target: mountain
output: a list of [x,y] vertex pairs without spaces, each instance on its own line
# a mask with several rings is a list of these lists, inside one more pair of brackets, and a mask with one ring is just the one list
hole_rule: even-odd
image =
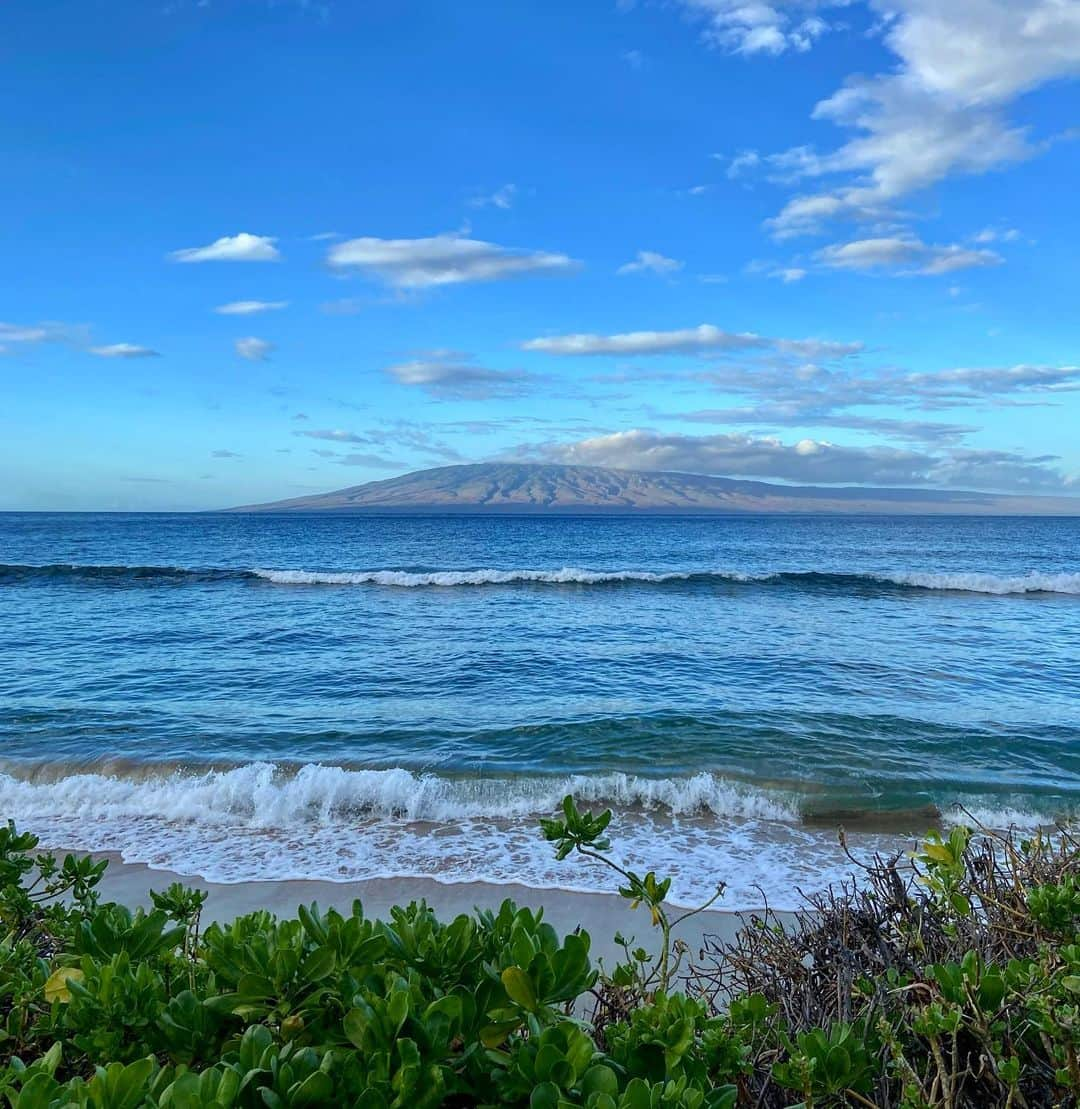
[[644,472],[588,466],[499,462],[457,465],[428,469],[330,492],[227,510],[237,512],[383,513],[586,514],[649,513],[884,513],[893,514],[1080,515],[1080,498],[1031,496],[915,489],[791,486],[675,472]]

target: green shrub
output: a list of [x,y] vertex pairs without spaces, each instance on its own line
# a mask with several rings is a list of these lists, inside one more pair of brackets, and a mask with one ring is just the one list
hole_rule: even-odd
[[105,864],[39,854],[35,837],[0,827],[0,1103],[15,1109],[274,1109],[341,1105],[353,1109],[526,1106],[538,1109],[702,1109],[875,1106],[885,1109],[1070,1109],[1080,1091],[1080,847],[1068,832],[1022,841],[963,830],[928,838],[909,861],[872,859],[859,886],[817,896],[793,926],[768,916],[748,921],[731,945],[713,945],[684,970],[687,951],[677,928],[692,913],[672,914],[666,902],[669,880],[624,869],[612,854],[609,813],[581,813],[569,798],[543,831],[561,859],[580,854],[612,867],[629,907],[643,909],[656,940],[654,956],[619,934],[624,960],[605,974],[592,964],[588,934],[560,937],[540,913],[512,904],[443,923],[423,901],[393,909],[387,921],[368,920],[357,902],[348,913],[301,906],[294,920],[259,912],[199,931],[205,894],[176,884],[153,895],[149,912],[99,902],[96,890]]

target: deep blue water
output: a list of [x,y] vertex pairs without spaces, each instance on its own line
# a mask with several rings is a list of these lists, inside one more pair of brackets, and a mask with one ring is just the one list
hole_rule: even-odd
[[1071,813],[1080,799],[1080,519],[750,517],[660,518],[308,517],[3,514],[0,526],[0,816],[12,816],[58,845],[100,848],[218,878],[406,874],[590,886],[595,875],[554,866],[532,828],[565,791],[618,807],[617,838],[628,858],[672,869],[685,895],[725,877],[736,902],[751,900],[755,881],[776,897],[809,874],[830,874],[832,829],[839,820],[877,829],[867,845],[954,815],[957,803],[992,823],[1036,822]]

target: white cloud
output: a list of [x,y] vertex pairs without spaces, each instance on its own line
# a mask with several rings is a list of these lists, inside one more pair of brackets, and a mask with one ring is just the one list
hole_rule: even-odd
[[997,265],[1002,261],[1001,256],[991,250],[966,248],[957,244],[941,245],[928,245],[912,235],[860,239],[825,247],[816,254],[817,259],[828,267],[861,271],[882,270],[911,274],[940,275],[971,268]]
[[707,323],[697,327],[668,331],[640,331],[607,335],[583,333],[532,339],[521,344],[522,349],[561,355],[596,355],[619,354],[631,355],[676,353],[709,349],[747,349],[764,345],[764,340],[752,333],[729,333]]
[[906,72],[922,86],[964,104],[999,103],[1052,79],[1080,73],[1080,6],[1069,0],[952,0],[945,5],[936,0],[877,1],[882,9],[899,9],[901,13],[886,35],[887,42],[904,61]]
[[429,395],[450,399],[483,399],[502,396],[517,396],[529,391],[543,379],[539,376],[516,370],[494,370],[472,365],[466,361],[437,357],[414,360],[388,367],[385,372],[402,385],[417,387]]
[[779,238],[817,232],[831,218],[873,219],[889,213],[899,199],[956,173],[977,174],[1035,155],[1043,145],[1031,142],[1027,129],[1010,123],[1005,109],[1016,96],[1051,80],[1080,74],[1080,7],[1072,0],[869,0],[885,19],[884,42],[900,60],[896,68],[874,78],[852,78],[839,91],[816,106],[813,116],[854,132],[854,138],[824,155],[802,146],[764,160],[790,178],[812,179],[845,174],[847,181],[822,191],[793,197],[769,226]]
[[1044,395],[1080,391],[1080,366],[1073,365],[1057,366],[1020,364],[1008,367],[964,367],[906,374],[900,380],[903,387],[918,395],[924,406],[933,407],[971,403],[983,399],[998,399],[1013,395]]
[[748,55],[761,54],[778,55],[790,50],[801,52],[809,49],[817,39],[829,29],[829,25],[811,9],[844,6],[846,0],[816,4],[811,0],[771,0],[679,0],[687,11],[704,22],[703,38],[711,45],[729,52]]
[[618,275],[627,275],[645,272],[651,272],[659,276],[668,276],[679,271],[683,268],[684,263],[652,251],[638,251],[635,260],[624,264],[616,271]]
[[[730,160],[726,172],[728,178],[734,179],[742,175],[748,170],[755,168],[761,163],[761,155],[755,150],[746,150],[740,152]],[[718,158],[722,158],[721,154],[716,156]]]
[[665,414],[671,418],[694,423],[741,425],[752,425],[760,429],[770,429],[778,426],[799,427],[830,427],[873,432],[893,438],[928,443],[942,443],[956,441],[980,429],[970,425],[921,420],[903,419],[859,415],[842,409],[831,413],[828,404],[808,399],[802,401],[766,400],[762,403],[741,408],[709,409]]
[[766,261],[754,260],[747,264],[745,271],[751,274],[762,274],[771,279],[779,280],[786,284],[797,283],[807,276],[808,271],[804,268],[793,264],[785,266]]
[[184,263],[196,263],[216,261],[237,262],[268,262],[280,260],[281,256],[274,244],[278,241],[273,237],[253,235],[243,232],[233,236],[225,236],[206,246],[173,251],[169,256],[171,260]]
[[986,244],[996,242],[1016,242],[1022,237],[1019,230],[1011,228],[1000,228],[986,227],[971,237],[972,241],[978,244]]
[[255,337],[246,337],[236,340],[234,345],[236,353],[242,358],[253,361],[261,361],[266,359],[274,348],[274,344],[266,340]]
[[219,306],[214,309],[216,313],[224,315],[252,315],[286,308],[289,302],[285,301],[270,302],[255,300],[242,300],[228,303]]
[[26,326],[0,322],[0,342],[19,342],[34,343],[44,341],[53,336],[48,325]]
[[[823,352],[813,352],[805,340],[790,350],[761,351],[753,361],[745,359],[677,370],[633,369],[598,375],[597,380],[612,383],[647,380],[704,387],[722,396],[746,399],[741,406],[709,408],[691,412],[653,413],[657,417],[721,424],[750,425],[759,429],[840,427],[877,433],[897,438],[934,442],[953,441],[978,429],[968,425],[864,414],[862,409],[885,406],[921,413],[954,409],[1054,403],[1059,397],[1080,391],[1080,366],[1019,365],[1002,367],[961,367],[922,372],[903,372],[839,365],[828,367],[817,363]],[[777,352],[808,360],[792,362],[775,356]]]
[[118,358],[135,358],[154,357],[158,356],[158,352],[148,347],[126,343],[117,343],[109,345],[90,347],[90,353],[101,357]]
[[292,434],[297,436],[339,443],[371,443],[368,436],[342,429],[313,429],[297,431]]
[[405,239],[356,238],[334,245],[327,254],[327,262],[336,269],[355,269],[374,276],[392,286],[402,289],[417,289],[470,282],[494,281],[534,274],[564,274],[576,270],[580,264],[565,254],[511,249],[492,243],[451,234],[443,234],[427,238]]
[[932,486],[994,490],[1069,491],[1077,484],[1058,470],[1051,455],[1032,458],[1011,452],[961,450],[939,452],[887,447],[850,447],[808,437],[789,444],[777,438],[729,434],[697,436],[636,429],[569,442],[545,444],[533,452],[550,461],[653,471],[677,471],[735,477],[774,479],[814,484],[864,484],[894,486]]
[[469,202],[472,207],[481,208],[490,206],[503,210],[508,210],[512,208],[515,201],[518,190],[517,186],[511,182],[502,186],[489,195],[475,197]]
[[708,323],[697,327],[667,331],[641,331],[604,335],[584,333],[531,339],[521,344],[522,349],[560,355],[658,355],[710,350],[729,351],[733,350],[774,349],[786,353],[800,354],[806,357],[839,357],[860,352],[862,343],[838,343],[814,339],[794,340],[766,338],[751,332],[730,333]]

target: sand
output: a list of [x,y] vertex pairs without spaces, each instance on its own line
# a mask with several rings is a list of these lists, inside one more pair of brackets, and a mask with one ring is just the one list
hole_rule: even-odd
[[[347,912],[355,898],[360,900],[368,917],[388,919],[390,907],[425,898],[443,920],[479,909],[494,909],[508,897],[520,906],[543,907],[545,919],[562,935],[580,926],[591,935],[593,955],[610,967],[619,953],[612,938],[617,931],[651,951],[656,939],[646,909],[631,909],[630,903],[616,895],[599,894],[482,883],[443,884],[430,879],[392,878],[340,883],[314,880],[252,881],[224,884],[148,867],[140,863],[125,863],[113,854],[101,854],[111,862],[99,888],[103,898],[131,906],[148,905],[150,889],[163,889],[176,880],[208,892],[203,922],[223,921],[264,908],[280,916],[293,916],[298,905],[316,902],[323,908],[334,907]],[[696,957],[708,937],[729,938],[741,925],[745,914],[709,910],[692,917],[677,933]]]

